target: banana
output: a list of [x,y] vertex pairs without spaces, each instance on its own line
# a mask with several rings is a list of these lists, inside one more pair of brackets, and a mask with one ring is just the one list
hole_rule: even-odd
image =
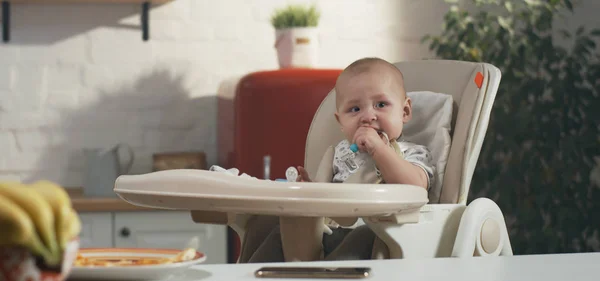
[[67,192],[61,186],[49,181],[38,181],[28,186],[42,195],[49,203],[52,208],[55,220],[54,224],[55,234],[58,241],[58,246],[62,252],[71,238],[73,238],[69,232],[69,229],[74,222],[69,221],[73,218],[70,198]]
[[37,233],[33,222],[28,214],[18,205],[11,200],[1,195],[0,196],[0,227],[2,230],[0,233],[0,246],[12,246],[17,245],[25,247],[34,255],[42,258],[49,266],[57,265],[60,261],[60,256],[54,255],[45,247]]
[[51,205],[39,193],[23,184],[13,183],[0,183],[0,195],[12,201],[24,210],[30,217],[42,241],[48,248],[52,255],[60,256],[60,252],[56,238],[55,232],[54,215]]
[[82,226],[81,225],[81,221],[77,213],[74,209],[71,208],[69,214],[68,219],[66,220],[68,223],[64,225],[62,237],[64,237],[64,245],[65,245],[80,234]]

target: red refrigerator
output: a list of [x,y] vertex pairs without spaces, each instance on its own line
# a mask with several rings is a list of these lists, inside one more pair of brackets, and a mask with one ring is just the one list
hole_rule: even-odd
[[[334,87],[336,79],[342,70],[338,69],[284,69],[251,73],[241,78],[235,87],[235,93],[233,99],[219,99],[219,121],[219,144],[220,164],[227,168],[236,167],[242,172],[258,178],[268,178],[273,180],[277,178],[285,178],[285,170],[291,166],[303,165],[305,143],[307,134],[314,115],[321,102]],[[239,242],[234,236],[233,246],[230,242],[230,261],[236,260],[239,253]],[[271,160],[265,172],[265,156]]]

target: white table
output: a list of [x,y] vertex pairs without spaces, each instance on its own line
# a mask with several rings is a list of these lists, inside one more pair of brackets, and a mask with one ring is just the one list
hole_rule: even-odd
[[[445,258],[427,259],[360,261],[269,264],[268,266],[278,265],[289,266],[366,266],[372,269],[371,277],[358,280],[413,281],[485,281],[489,280],[515,281],[519,280],[528,281],[540,280],[549,281],[595,281],[600,280],[600,253],[582,253],[576,254],[536,255],[504,257]],[[313,280],[327,280],[325,279],[261,279],[253,277],[254,271],[267,264],[229,264],[227,265],[198,265],[189,270],[184,275],[176,276],[168,280],[190,281],[211,280],[225,281],[230,280],[251,280],[256,281],[283,280],[287,281],[294,280],[304,281]]]

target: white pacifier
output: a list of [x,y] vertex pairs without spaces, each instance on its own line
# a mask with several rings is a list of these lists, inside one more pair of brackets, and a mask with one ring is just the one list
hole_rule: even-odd
[[288,182],[296,182],[296,181],[298,178],[298,173],[297,169],[293,167],[289,167],[286,171],[285,175]]

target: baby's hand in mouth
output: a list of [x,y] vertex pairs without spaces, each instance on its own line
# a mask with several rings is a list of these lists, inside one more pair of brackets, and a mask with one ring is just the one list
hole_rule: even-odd
[[354,136],[353,143],[355,143],[360,151],[366,152],[372,155],[377,148],[381,145],[386,145],[379,131],[371,127],[363,126],[357,129]]

